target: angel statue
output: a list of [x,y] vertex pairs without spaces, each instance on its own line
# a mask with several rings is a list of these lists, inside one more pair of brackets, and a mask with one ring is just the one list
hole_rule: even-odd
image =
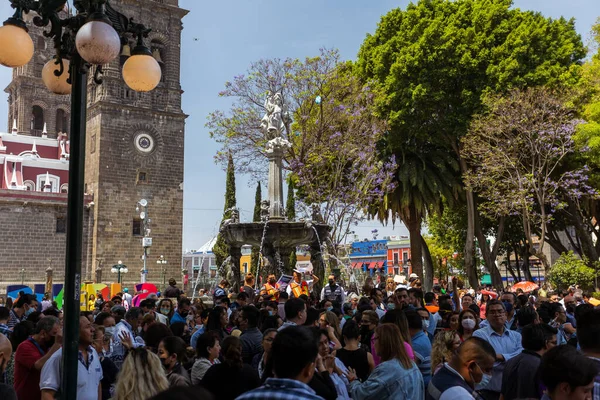
[[273,95],[269,92],[265,101],[264,106],[266,110],[266,113],[261,121],[261,128],[263,131],[267,140],[271,140],[282,136],[283,131],[291,121],[291,119],[287,107],[284,103],[282,93],[277,93]]

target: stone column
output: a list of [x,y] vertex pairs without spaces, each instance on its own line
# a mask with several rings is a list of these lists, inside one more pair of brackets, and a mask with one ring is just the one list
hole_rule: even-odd
[[284,151],[291,146],[290,142],[280,137],[278,137],[267,142],[266,151],[269,162],[268,189],[268,196],[270,205],[269,214],[269,220],[284,220],[283,185],[282,162]]
[[285,247],[287,248],[280,248],[279,251],[283,264],[283,273],[287,275],[292,275],[292,272],[294,268],[294,266],[290,265],[290,257],[292,253],[296,249]]
[[319,297],[323,286],[324,276],[324,264],[321,249],[318,242],[313,242],[310,246],[310,251],[311,257],[310,261],[313,266],[313,274],[317,276],[319,280],[316,284],[313,285],[313,292]]
[[231,266],[231,270],[233,278],[233,282],[230,282],[233,293],[239,293],[241,282],[240,262],[242,254],[241,253],[241,247],[235,246],[230,246]]
[[51,266],[47,268],[45,272],[46,272],[45,292],[45,293],[49,293],[52,294],[53,276],[53,270]]

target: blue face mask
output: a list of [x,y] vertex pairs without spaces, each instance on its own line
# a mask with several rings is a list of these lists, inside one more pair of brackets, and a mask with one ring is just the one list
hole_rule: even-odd
[[357,311],[356,309],[353,309],[352,312],[353,315],[355,315]]
[[29,308],[24,314],[26,317],[33,313],[35,311],[33,307],[30,306]]
[[329,306],[331,307],[327,307],[327,311],[333,311],[333,306]]
[[395,304],[393,303],[388,303],[387,306],[387,310],[394,310],[395,308]]
[[269,316],[273,316],[273,311],[268,311],[269,315]]
[[492,375],[483,373],[483,371],[479,365],[479,364],[476,363],[476,364],[481,371],[482,373],[482,378],[480,382],[478,383],[473,382],[476,384],[478,390],[484,389],[489,383],[491,381],[492,377]]

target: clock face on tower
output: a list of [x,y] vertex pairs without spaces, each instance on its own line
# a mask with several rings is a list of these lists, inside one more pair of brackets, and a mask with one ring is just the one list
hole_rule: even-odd
[[155,144],[154,138],[148,133],[143,132],[135,135],[134,138],[134,143],[136,150],[143,154],[150,154],[154,150]]

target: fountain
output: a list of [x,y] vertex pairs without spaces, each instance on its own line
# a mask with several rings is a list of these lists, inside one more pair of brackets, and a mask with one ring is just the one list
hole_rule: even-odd
[[[295,266],[289,265],[290,255],[300,245],[308,245],[310,249],[311,259],[315,274],[323,283],[324,265],[322,254],[322,243],[329,237],[330,226],[316,221],[286,221],[283,203],[283,186],[282,159],[285,151],[291,147],[291,143],[282,137],[282,132],[289,127],[291,120],[281,93],[269,94],[265,102],[266,113],[261,122],[261,128],[267,140],[265,150],[269,162],[268,185],[268,201],[261,202],[261,222],[239,223],[239,213],[232,211],[232,218],[223,222],[219,230],[229,247],[231,260],[229,267],[228,275],[233,277],[232,285],[235,292],[239,291],[241,276],[239,267],[242,245],[250,245],[260,247],[262,256],[265,261],[263,268],[264,274],[291,274]],[[313,215],[313,220],[318,219]]]

